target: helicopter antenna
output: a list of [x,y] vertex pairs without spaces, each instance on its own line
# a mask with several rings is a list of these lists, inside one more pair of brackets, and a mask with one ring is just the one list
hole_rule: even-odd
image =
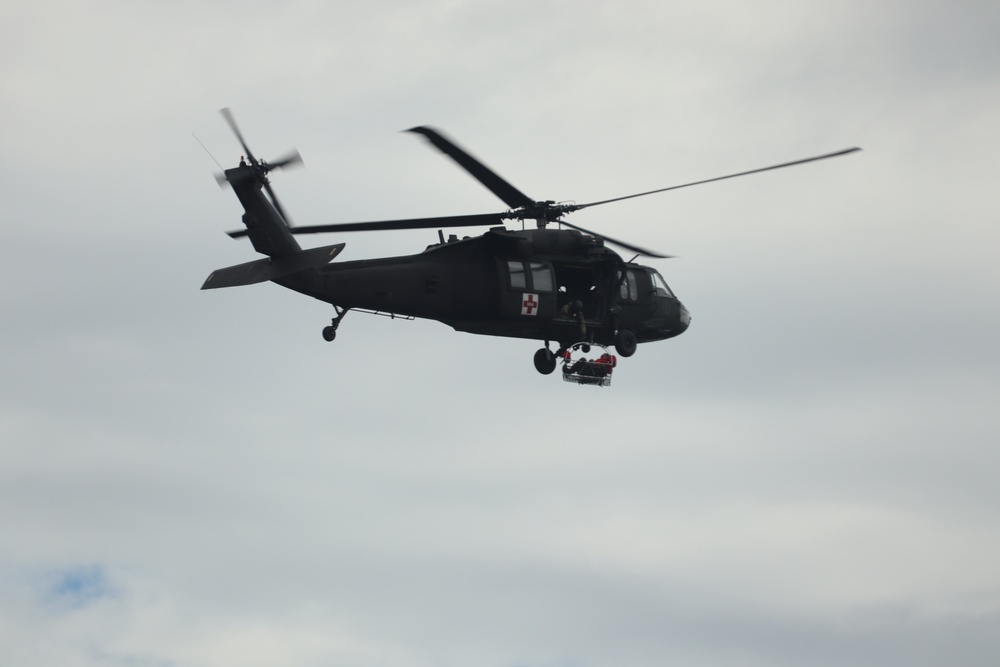
[[223,167],[207,148],[202,141],[198,138],[194,132],[192,132],[192,135],[198,143],[205,151],[209,156],[216,164],[219,168],[219,169],[224,171]]

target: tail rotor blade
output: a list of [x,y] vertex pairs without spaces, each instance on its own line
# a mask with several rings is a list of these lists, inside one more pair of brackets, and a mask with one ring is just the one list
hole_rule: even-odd
[[258,164],[256,159],[253,155],[245,141],[236,123],[234,116],[228,107],[219,110],[241,144],[251,164],[256,165]]
[[269,182],[265,179],[264,183],[264,187],[267,191],[274,206],[278,213],[287,226],[291,227],[291,223],[272,188]]
[[278,160],[267,163],[267,167],[270,169],[282,168],[302,165],[303,161],[301,155],[297,150],[293,150],[292,152]]

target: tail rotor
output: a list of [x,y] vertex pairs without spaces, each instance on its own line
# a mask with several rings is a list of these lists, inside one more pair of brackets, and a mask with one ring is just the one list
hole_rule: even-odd
[[[245,165],[252,169],[254,175],[268,194],[277,211],[286,224],[290,225],[290,221],[272,188],[267,176],[270,171],[276,169],[302,165],[303,161],[301,155],[297,150],[293,150],[274,162],[259,160],[253,155],[240,130],[230,109],[227,107],[220,110],[220,112],[235,135],[243,148],[246,158],[249,163]],[[229,170],[225,173],[215,175],[221,187],[230,181]],[[245,164],[241,160],[241,167]]]

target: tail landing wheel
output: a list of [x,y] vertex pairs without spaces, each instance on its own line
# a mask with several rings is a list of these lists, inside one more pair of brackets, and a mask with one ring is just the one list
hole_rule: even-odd
[[322,335],[325,341],[331,342],[336,339],[337,330],[341,321],[347,312],[347,309],[341,310],[336,306],[334,306],[337,316],[332,319],[331,325],[324,327],[322,331]]

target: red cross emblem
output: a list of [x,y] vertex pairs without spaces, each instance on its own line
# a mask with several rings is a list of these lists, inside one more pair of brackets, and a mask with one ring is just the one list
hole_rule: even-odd
[[536,294],[524,293],[523,296],[521,315],[536,315],[536,311],[539,305]]

